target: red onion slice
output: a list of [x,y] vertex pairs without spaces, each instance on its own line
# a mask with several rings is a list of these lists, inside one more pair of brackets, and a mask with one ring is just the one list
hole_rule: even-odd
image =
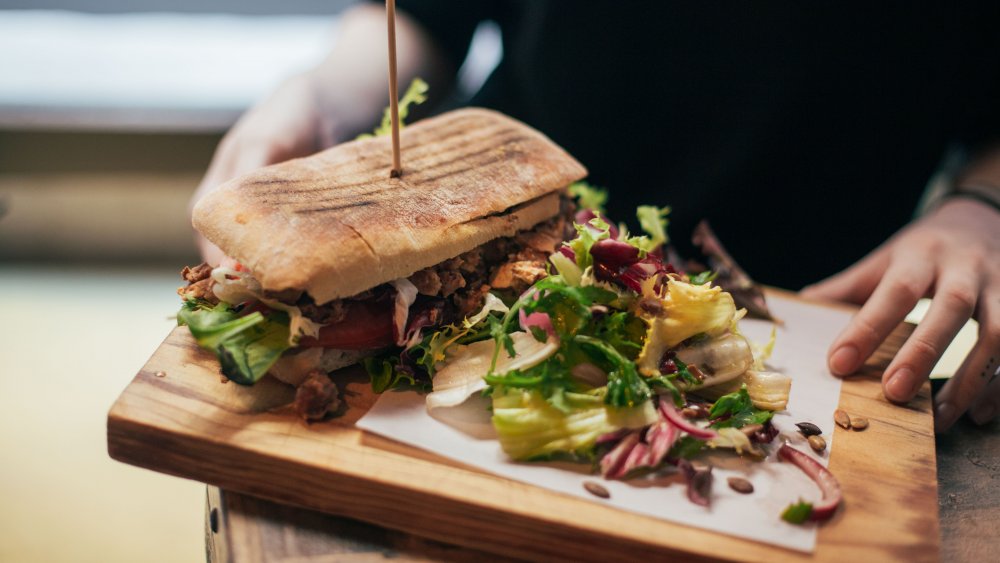
[[698,427],[690,423],[674,406],[668,398],[659,400],[659,410],[668,421],[682,431],[683,431],[695,438],[707,440],[715,438],[719,435],[711,429]]
[[815,521],[826,520],[833,515],[842,500],[842,490],[835,476],[829,470],[807,454],[792,447],[787,444],[783,444],[778,451],[778,456],[783,460],[791,462],[799,468],[817,484],[822,492],[822,501],[814,503],[809,519]]

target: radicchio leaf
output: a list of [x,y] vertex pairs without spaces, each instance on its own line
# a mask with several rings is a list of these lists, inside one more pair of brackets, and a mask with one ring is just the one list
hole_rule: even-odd
[[697,468],[688,460],[684,459],[680,459],[677,464],[683,475],[687,486],[687,495],[689,500],[693,503],[705,507],[709,506],[712,481],[712,467]]
[[625,469],[626,462],[630,455],[632,450],[640,441],[640,431],[633,431],[628,434],[610,451],[600,460],[600,468],[602,476],[607,479],[616,479],[624,476],[627,472]]
[[396,289],[393,316],[393,334],[395,342],[398,346],[403,346],[407,344],[406,332],[407,322],[409,314],[409,310],[415,301],[418,293],[417,289],[412,282],[404,278],[400,278],[389,283]]

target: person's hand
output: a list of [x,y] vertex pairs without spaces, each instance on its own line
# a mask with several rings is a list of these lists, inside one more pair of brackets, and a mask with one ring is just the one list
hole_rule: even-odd
[[[335,143],[338,135],[334,126],[320,109],[312,77],[308,73],[288,79],[269,97],[243,115],[220,143],[206,173],[191,200],[191,206],[207,193],[234,177],[264,166],[312,154]],[[197,242],[204,259],[212,265],[218,265],[225,255],[216,246],[198,235]]]
[[900,350],[883,375],[883,393],[891,402],[903,403],[913,398],[948,345],[969,318],[974,317],[979,323],[978,341],[958,371],[936,396],[935,425],[937,432],[944,432],[968,409],[974,422],[983,424],[995,418],[1000,404],[1000,310],[1000,213],[984,204],[968,199],[955,198],[947,201],[934,212],[904,229],[864,259],[847,270],[803,290],[803,297],[851,302],[864,306],[831,346],[828,361],[831,373],[842,376],[855,372],[923,296],[932,297],[932,304],[926,316]]

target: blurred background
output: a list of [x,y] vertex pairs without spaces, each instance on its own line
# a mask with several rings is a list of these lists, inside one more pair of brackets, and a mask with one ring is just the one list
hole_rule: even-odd
[[285,77],[317,62],[336,38],[336,15],[351,2],[343,0],[266,2],[172,0],[0,1],[0,226],[0,452],[0,561],[204,561],[204,486],[114,462],[106,454],[105,419],[108,409],[174,324],[180,267],[198,262],[185,207],[220,138],[241,112]]
[[[23,1],[0,0],[0,241],[0,451],[0,561],[204,561],[204,486],[111,461],[106,452],[105,422],[108,409],[174,325],[181,267],[200,262],[192,237],[186,206],[220,139],[240,114],[284,79],[317,63],[336,41],[338,14],[354,2],[348,0],[222,1],[171,0]],[[458,83],[467,92],[476,91],[502,55],[498,30],[487,25],[478,30]]]

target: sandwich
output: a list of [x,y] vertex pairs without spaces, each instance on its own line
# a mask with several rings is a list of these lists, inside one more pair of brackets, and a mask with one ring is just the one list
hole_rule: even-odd
[[461,109],[419,122],[401,131],[401,149],[406,158],[402,177],[390,179],[391,154],[387,137],[354,140],[311,156],[263,168],[228,182],[199,201],[193,209],[193,227],[231,257],[215,268],[205,264],[183,270],[186,285],[177,291],[185,300],[178,317],[202,346],[216,353],[223,375],[238,384],[252,384],[268,374],[297,387],[296,409],[307,419],[323,418],[336,404],[336,387],[326,373],[395,348],[402,350],[420,340],[422,332],[457,322],[483,308],[491,293],[515,297],[546,275],[546,260],[573,232],[573,204],[566,187],[587,175],[583,166],[541,133],[500,113],[481,109]]

